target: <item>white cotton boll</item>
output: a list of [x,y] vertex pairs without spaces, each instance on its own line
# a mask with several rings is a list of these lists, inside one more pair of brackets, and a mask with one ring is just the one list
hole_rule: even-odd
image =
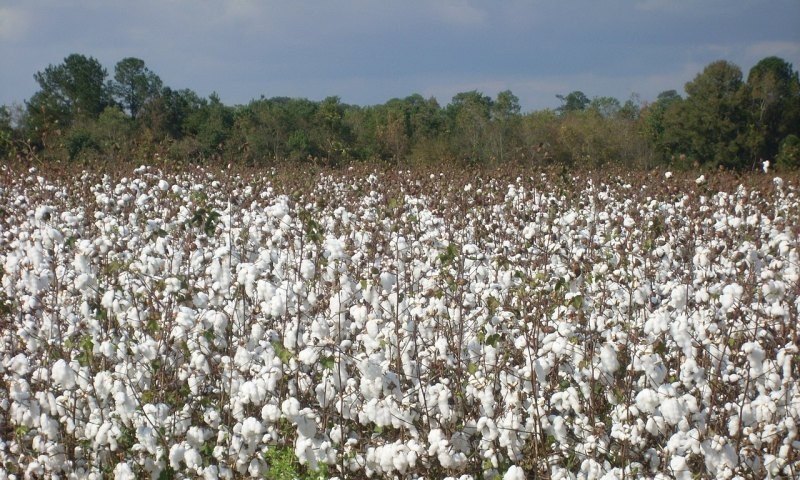
[[316,433],[317,425],[315,419],[315,412],[309,408],[303,408],[294,419],[297,426],[297,430],[300,435],[307,438],[313,438]]
[[366,322],[366,332],[369,337],[374,340],[377,338],[381,331],[380,324],[377,320],[371,319]]
[[196,471],[200,469],[203,465],[203,461],[202,457],[199,452],[195,449],[190,447],[184,451],[184,461],[188,469]]
[[166,180],[162,179],[158,181],[158,188],[162,191],[167,191],[170,187],[170,185]]
[[137,427],[136,436],[138,443],[148,452],[152,454],[156,453],[156,452],[159,447],[159,443],[156,432],[149,426],[144,425]]
[[380,275],[380,282],[382,287],[385,292],[392,292],[393,288],[397,282],[397,275],[393,273],[387,272],[382,272]]
[[611,344],[606,343],[601,347],[600,356],[601,363],[601,367],[606,373],[611,374],[615,373],[619,368],[619,362],[617,358],[616,352]]
[[113,388],[113,378],[111,374],[107,371],[99,371],[95,376],[93,382],[95,393],[98,399],[102,400],[108,397],[111,392]]
[[704,184],[706,180],[704,175],[700,175],[695,181],[696,184],[699,185]]
[[642,390],[637,394],[635,399],[636,407],[641,411],[645,413],[650,414],[654,412],[660,403],[658,392],[648,388]]
[[328,237],[324,243],[324,251],[328,254],[327,258],[331,261],[345,259],[344,247],[341,241],[334,237]]
[[551,424],[553,435],[557,442],[565,445],[568,441],[568,435],[566,423],[563,417],[559,416],[554,416],[551,421]]
[[527,478],[525,472],[520,466],[512,465],[506,472],[503,476],[503,480],[524,480]]
[[53,366],[51,372],[51,377],[56,384],[60,386],[65,390],[70,390],[74,388],[76,384],[76,374],[69,364],[63,359],[59,359]]
[[676,480],[690,480],[693,476],[692,472],[688,465],[685,457],[680,455],[676,455],[671,458],[670,465],[671,472]]
[[216,465],[211,465],[206,467],[202,471],[202,476],[203,480],[219,480],[220,470]]
[[251,477],[256,478],[260,478],[262,475],[263,465],[262,467],[262,462],[255,458],[250,461],[247,470]]
[[103,296],[101,300],[101,306],[107,309],[111,309],[113,306],[114,297],[115,293],[113,289],[109,289],[111,290],[106,291]]
[[280,420],[281,416],[281,410],[276,405],[272,404],[267,404],[262,408],[261,415],[263,420],[269,423],[276,423]]
[[94,279],[88,274],[83,273],[77,276],[74,281],[74,285],[75,289],[83,293],[89,293],[89,291],[94,285]]
[[8,369],[12,372],[21,377],[27,375],[30,371],[30,364],[29,360],[26,355],[20,353],[13,357],[8,363]]
[[250,351],[245,347],[240,345],[237,349],[234,358],[234,363],[239,370],[243,372],[248,371],[251,364],[252,355]]
[[169,452],[169,463],[172,468],[179,471],[181,462],[184,458],[184,454],[186,450],[182,444],[173,444]]
[[659,410],[666,422],[672,425],[677,425],[684,417],[686,413],[686,407],[684,402],[679,399],[673,398],[666,398],[660,403]]
[[336,425],[330,430],[329,437],[335,446],[341,443],[342,439],[342,430],[340,425]]
[[722,291],[722,294],[719,299],[720,300],[721,308],[724,312],[728,312],[732,308],[733,308],[740,299],[744,291],[742,286],[734,283],[725,286]]
[[203,428],[197,426],[193,426],[188,429],[186,435],[186,439],[189,444],[194,447],[197,448],[201,447],[205,441],[207,435],[205,433]]
[[215,409],[209,408],[204,411],[203,416],[203,421],[208,425],[213,428],[217,428],[221,422],[221,418],[219,412]]
[[36,209],[35,214],[35,218],[38,220],[49,220],[53,211],[53,207],[49,206],[41,206]]
[[699,366],[693,358],[687,358],[681,366],[680,375],[681,382],[688,388],[690,388],[693,382],[699,383],[703,381],[705,369]]
[[285,291],[282,290],[277,292],[270,300],[269,309],[270,307],[270,315],[273,317],[280,317],[286,313],[286,302]]
[[136,476],[128,463],[124,462],[116,465],[113,471],[114,477],[115,480],[136,480]]
[[309,366],[315,364],[319,358],[319,349],[316,347],[307,347],[301,351],[298,355],[298,360],[302,363]]
[[257,419],[253,417],[248,417],[243,421],[241,429],[241,435],[249,442],[255,442],[259,440],[263,434],[264,430],[263,424]]
[[50,417],[46,414],[42,413],[39,419],[39,425],[40,432],[44,434],[49,440],[53,441],[59,439],[59,424],[57,420]]
[[776,318],[782,317],[787,314],[786,313],[785,309],[779,304],[775,303],[770,308],[769,313],[771,317]]
[[313,261],[309,259],[303,259],[301,263],[300,269],[300,273],[303,279],[307,280],[311,280],[314,276],[315,272],[315,265]]
[[499,431],[493,419],[486,417],[481,417],[478,421],[476,425],[476,429],[481,435],[483,439],[490,442],[495,440],[499,435]]
[[687,303],[687,287],[684,285],[676,285],[672,290],[670,294],[670,306],[678,310],[685,308]]
[[665,179],[668,179],[672,177],[673,175],[674,174],[670,171],[666,171],[664,175]]
[[290,397],[282,402],[281,406],[281,410],[284,415],[289,418],[294,418],[299,414],[300,408],[300,403],[295,397]]
[[751,369],[751,375],[756,376],[760,376],[763,370],[763,364],[766,354],[764,350],[758,342],[747,342],[742,345],[742,351],[747,355]]
[[780,300],[784,297],[786,288],[785,282],[781,281],[770,280],[762,285],[762,292],[767,302],[772,303],[776,302]]

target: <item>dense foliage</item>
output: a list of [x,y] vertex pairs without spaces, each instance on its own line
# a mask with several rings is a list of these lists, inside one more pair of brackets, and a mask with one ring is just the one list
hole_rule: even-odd
[[108,176],[91,173],[63,176],[1,168],[0,176],[0,478],[330,478],[441,478],[518,480],[525,478],[797,478],[800,473],[800,360],[798,322],[800,311],[800,193],[796,181],[755,174],[740,180],[723,172],[695,178],[667,173],[579,176],[566,173],[435,173],[331,171],[302,174],[259,170],[255,175],[193,169],[169,175],[150,166]]
[[701,166],[749,169],[762,168],[766,160],[784,170],[800,167],[800,80],[792,65],[777,57],[765,58],[751,69],[745,81],[739,67],[724,61],[713,62],[685,86],[685,98],[673,90],[662,93],[654,103],[641,105],[633,98],[623,103],[612,97],[589,98],[580,90],[558,96],[563,103],[558,109],[521,113],[519,99],[510,91],[499,92],[494,99],[476,91],[458,93],[446,107],[416,94],[372,106],[344,105],[337,96],[318,101],[294,98],[259,98],[245,105],[225,106],[215,94],[205,99],[188,89],[176,90],[167,86],[138,58],[125,58],[116,64],[112,79],[96,59],[73,53],[61,63],[33,75],[40,88],[22,107],[0,109],[0,156],[33,158],[46,162],[56,161],[111,162],[129,161],[152,162],[154,157],[168,163],[218,161],[256,165],[304,162],[335,165],[357,161],[377,161],[403,165],[436,164],[545,164],[555,162],[566,165],[597,167],[614,163],[629,166],[669,165],[675,168]]

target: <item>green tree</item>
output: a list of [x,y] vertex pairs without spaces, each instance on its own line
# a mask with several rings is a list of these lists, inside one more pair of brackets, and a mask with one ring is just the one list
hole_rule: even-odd
[[0,159],[11,155],[14,149],[13,140],[14,134],[14,130],[12,126],[11,115],[9,108],[4,105],[0,107]]
[[778,169],[782,171],[800,168],[800,137],[790,133],[784,140],[776,157],[776,165]]
[[175,90],[165,86],[159,94],[150,101],[144,104],[138,115],[137,122],[147,131],[146,135],[150,137],[155,141],[160,141],[168,138],[179,140],[185,135],[187,128],[187,122],[191,115],[201,109],[206,104],[195,92],[189,89]]
[[657,156],[657,160],[664,162],[668,161],[678,148],[678,145],[671,143],[670,139],[667,135],[665,118],[667,111],[671,108],[678,108],[677,105],[684,100],[676,90],[669,90],[661,92],[657,97],[657,100],[644,108],[641,114],[641,131],[645,139],[651,146]]
[[410,140],[408,132],[406,112],[402,109],[402,102],[398,107],[387,112],[386,121],[377,127],[376,137],[382,149],[390,155],[393,163],[399,163],[404,157],[409,147]]
[[704,165],[720,165],[731,168],[741,168],[747,165],[747,134],[749,117],[747,107],[747,97],[742,80],[742,73],[739,67],[726,61],[717,61],[710,64],[699,74],[685,86],[687,97],[685,101],[675,103],[668,108],[664,117],[664,141],[674,153],[685,155],[687,159]]
[[491,98],[477,91],[456,93],[447,108],[447,112],[451,125],[450,132],[452,145],[456,154],[469,163],[486,163],[489,159],[489,148],[491,135],[490,126],[493,103]]
[[519,102],[519,98],[509,90],[505,90],[498,93],[496,98],[491,107],[491,113],[494,135],[494,147],[493,157],[497,158],[500,162],[504,162],[507,158],[509,152],[520,148],[521,142],[519,138],[520,118],[519,114],[521,109]]
[[777,155],[783,139],[792,134],[800,134],[800,82],[798,72],[794,70],[791,64],[780,58],[775,56],[762,59],[750,70],[747,81],[751,103],[750,109],[753,120],[751,124],[750,146],[752,150],[753,160],[772,159]]
[[111,84],[111,90],[115,98],[132,117],[136,118],[139,112],[145,103],[158,96],[162,88],[162,82],[160,78],[146,67],[144,61],[138,58],[128,57],[118,62],[115,67],[114,79]]
[[588,109],[593,111],[605,118],[610,118],[618,115],[622,107],[620,101],[613,97],[604,96],[593,98],[588,105]]
[[203,159],[222,154],[225,144],[231,133],[234,121],[234,113],[232,108],[224,105],[216,93],[212,93],[207,102],[203,102],[200,108],[190,113],[185,121],[185,128],[187,132],[192,134],[200,147],[199,154]]
[[317,110],[314,114],[316,141],[324,153],[326,161],[334,165],[338,164],[347,157],[350,149],[351,131],[349,127],[344,121],[346,105],[342,104],[339,96],[330,96],[320,102]]
[[41,101],[38,106],[53,108],[60,112],[65,112],[71,118],[83,117],[96,118],[110,102],[108,91],[105,82],[107,72],[96,59],[78,54],[72,54],[65,58],[63,63],[55,66],[50,65],[43,71],[35,73],[34,77],[40,88],[38,94]]
[[34,147],[46,148],[53,137],[58,137],[77,119],[96,118],[111,101],[105,84],[106,72],[96,59],[77,54],[72,54],[64,59],[63,63],[56,65],[49,65],[45,70],[35,73],[34,77],[40,88],[26,103],[24,121],[22,127],[25,137],[31,140]]
[[556,109],[561,114],[566,114],[571,112],[582,111],[586,109],[589,106],[590,102],[589,98],[581,91],[573,91],[566,95],[556,95],[557,98],[562,101],[562,105]]

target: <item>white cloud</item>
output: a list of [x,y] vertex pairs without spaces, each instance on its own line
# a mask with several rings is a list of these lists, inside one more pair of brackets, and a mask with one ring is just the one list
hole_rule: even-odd
[[13,41],[22,39],[27,31],[30,23],[27,13],[20,9],[9,7],[0,7],[0,38],[6,40]]
[[486,12],[462,0],[452,0],[448,1],[442,1],[432,2],[429,4],[430,12],[442,21],[448,24],[459,26],[477,26],[482,25],[486,22],[487,16]]
[[642,11],[663,12],[671,12],[671,13],[683,11],[688,7],[688,2],[683,2],[672,0],[643,0],[635,3],[635,8]]
[[766,41],[756,43],[749,46],[744,50],[747,56],[754,60],[758,60],[765,57],[774,56],[784,57],[789,60],[800,57],[800,42],[786,41]]

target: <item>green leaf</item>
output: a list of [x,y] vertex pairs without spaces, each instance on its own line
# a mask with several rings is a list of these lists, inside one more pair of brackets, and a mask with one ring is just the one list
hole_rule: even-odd
[[333,370],[334,366],[334,358],[330,356],[325,356],[327,357],[322,357],[320,361],[323,368],[329,370]]
[[292,357],[291,352],[284,347],[279,341],[272,341],[271,344],[276,354],[283,364],[287,364]]

